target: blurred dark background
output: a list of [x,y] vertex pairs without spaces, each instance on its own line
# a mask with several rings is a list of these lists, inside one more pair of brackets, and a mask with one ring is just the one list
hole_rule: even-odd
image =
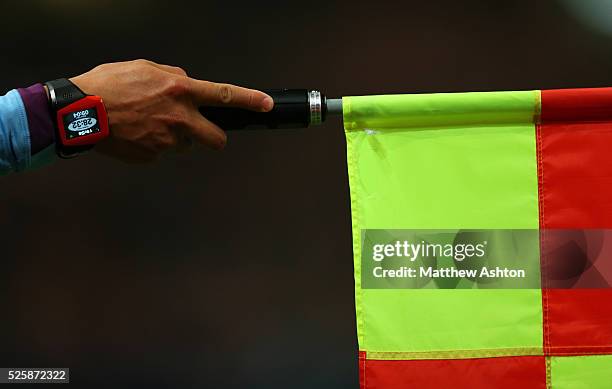
[[[0,367],[70,367],[72,385],[92,387],[356,388],[358,384],[349,204],[343,132],[339,118],[313,129],[233,133],[224,152],[201,151],[185,156],[169,156],[152,166],[128,166],[94,154],[0,179],[1,275]],[[252,1],[215,2],[91,1],[12,1],[0,2],[0,92],[57,77],[80,74],[100,63],[140,58],[182,66],[194,77],[262,88],[287,87],[319,88],[330,96],[371,94],[612,86],[612,2],[592,0],[506,1],[330,1],[326,2]]]

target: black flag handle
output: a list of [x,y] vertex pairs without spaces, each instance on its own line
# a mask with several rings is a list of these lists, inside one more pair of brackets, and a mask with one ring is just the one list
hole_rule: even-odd
[[212,122],[216,124],[224,130],[244,130],[267,129],[302,128],[320,124],[327,118],[328,110],[328,100],[324,94],[316,90],[298,89],[273,89],[271,90],[262,90],[274,99],[274,108],[269,112],[255,112],[237,108],[219,107],[200,107],[199,110],[202,115]]

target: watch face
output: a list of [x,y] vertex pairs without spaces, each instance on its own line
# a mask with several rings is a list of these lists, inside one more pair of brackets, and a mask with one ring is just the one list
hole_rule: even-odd
[[88,136],[100,132],[100,125],[96,108],[94,107],[64,114],[62,118],[63,121],[66,138],[68,140],[76,138]]

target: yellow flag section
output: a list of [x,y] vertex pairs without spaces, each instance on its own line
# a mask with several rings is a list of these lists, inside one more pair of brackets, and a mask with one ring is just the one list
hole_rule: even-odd
[[[536,119],[539,113],[540,91],[525,91],[345,97],[343,102],[351,201],[355,279],[356,310],[360,358],[361,385],[368,388],[404,387],[408,383],[420,388],[441,387],[464,388],[456,384],[461,380],[453,371],[473,371],[466,387],[478,389],[481,378],[520,374],[545,383],[543,350],[542,295],[539,289],[364,289],[361,284],[361,240],[363,231],[377,229],[538,229],[538,176],[536,156]],[[504,384],[484,380],[482,387],[505,388]],[[450,369],[446,374],[440,365]],[[511,385],[524,383],[512,380]],[[418,374],[428,378],[421,381]]]

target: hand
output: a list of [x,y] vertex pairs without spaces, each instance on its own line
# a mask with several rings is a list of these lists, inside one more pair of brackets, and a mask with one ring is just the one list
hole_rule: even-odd
[[273,106],[272,98],[262,92],[227,84],[221,84],[189,78],[181,68],[159,64],[144,60],[104,64],[70,80],[86,93],[102,97],[108,114],[110,127],[110,137],[99,143],[94,149],[100,152],[128,162],[145,162],[153,160],[165,151],[175,149],[180,151],[188,148],[193,141],[215,149],[222,149],[226,142],[226,135],[220,128],[203,117],[198,110],[198,106],[232,106],[257,111],[270,111]]

